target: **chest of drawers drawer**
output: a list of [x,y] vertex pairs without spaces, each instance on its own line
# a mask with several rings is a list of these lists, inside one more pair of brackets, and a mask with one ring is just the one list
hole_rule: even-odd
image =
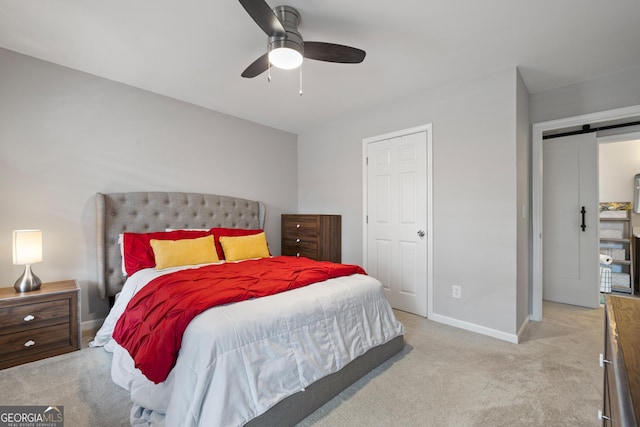
[[74,281],[43,283],[41,290],[24,293],[17,293],[11,288],[0,288],[0,369],[80,349],[80,334],[78,310],[78,299],[79,289]]
[[317,216],[286,215],[283,219],[282,223],[283,229],[283,233],[288,236],[291,236],[317,237],[320,232],[320,218]]
[[283,254],[294,256],[301,256],[314,259],[317,259],[318,255],[318,247],[317,240],[286,239],[283,244]]
[[637,355],[640,344],[640,299],[607,294],[605,298],[605,345],[604,352],[601,356],[601,365],[604,375],[604,382],[602,414],[602,425],[606,427],[637,427],[640,413],[640,361]]

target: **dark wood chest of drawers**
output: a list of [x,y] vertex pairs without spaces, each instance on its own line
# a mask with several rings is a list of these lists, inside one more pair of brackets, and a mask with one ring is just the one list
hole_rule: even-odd
[[40,290],[22,293],[15,292],[14,288],[0,288],[0,370],[5,368],[80,349],[81,342],[78,310],[79,288],[74,280],[57,282],[44,283]]
[[640,416],[640,299],[607,295],[606,299],[605,322],[605,351],[602,359],[604,371],[604,402],[602,414],[603,426],[615,426],[636,427]]
[[281,218],[282,242],[282,255],[307,257],[313,259],[323,261],[341,262],[341,215],[293,214],[284,214]]

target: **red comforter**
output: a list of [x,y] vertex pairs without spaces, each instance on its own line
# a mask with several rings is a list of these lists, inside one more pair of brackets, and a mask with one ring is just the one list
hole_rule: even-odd
[[240,263],[229,263],[179,271],[156,278],[139,291],[130,301],[126,310],[115,326],[113,338],[129,352],[136,365],[147,378],[155,383],[164,381],[175,364],[181,345],[183,332],[193,318],[207,309],[218,305],[271,295],[329,279],[358,273],[366,274],[360,266],[315,261],[305,258],[280,256],[272,258],[245,261]]

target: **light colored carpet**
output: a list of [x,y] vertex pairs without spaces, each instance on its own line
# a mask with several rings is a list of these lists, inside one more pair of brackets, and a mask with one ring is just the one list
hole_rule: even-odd
[[[602,371],[598,365],[598,357],[603,345],[603,311],[544,302],[544,322],[531,323],[521,344],[516,345],[433,322],[402,312],[396,313],[407,329],[405,349],[346,390],[306,419],[297,427],[448,426],[599,426],[596,416],[602,400]],[[110,355],[101,349],[84,348],[80,351],[0,371],[0,405],[64,405],[66,426],[127,426],[130,403],[127,393],[111,382],[109,371]]]
[[545,302],[542,322],[531,323],[522,342],[516,345],[429,321],[409,314],[397,312],[398,319],[407,327],[406,347],[402,353],[372,372],[303,421],[299,427],[360,426],[432,426],[436,427],[481,426],[574,426],[578,427],[601,426],[596,414],[602,403],[603,372],[598,365],[598,356],[603,347],[604,309],[590,309]]
[[111,355],[102,349],[87,348],[85,343],[82,350],[6,369],[0,371],[0,405],[36,405],[41,406],[59,405],[64,406],[65,427],[77,427],[128,426],[131,404],[128,393],[113,383],[110,376]]

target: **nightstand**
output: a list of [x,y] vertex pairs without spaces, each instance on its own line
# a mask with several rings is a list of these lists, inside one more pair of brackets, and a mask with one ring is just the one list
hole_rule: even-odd
[[74,280],[43,283],[40,290],[22,293],[17,293],[13,287],[0,288],[0,369],[38,360],[48,357],[79,350],[81,345],[79,315],[79,295],[80,289]]

